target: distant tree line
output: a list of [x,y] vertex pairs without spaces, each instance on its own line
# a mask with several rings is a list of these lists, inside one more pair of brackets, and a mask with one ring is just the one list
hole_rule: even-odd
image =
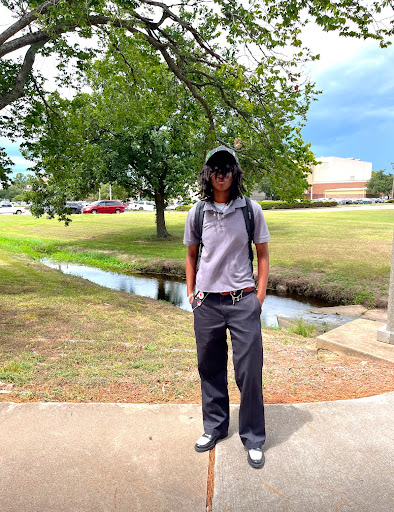
[[367,189],[367,193],[378,196],[383,195],[387,196],[387,199],[393,192],[393,185],[394,175],[390,173],[386,173],[386,169],[382,169],[378,171],[372,171],[372,175],[370,179],[366,184]]
[[26,197],[26,188],[32,178],[22,173],[17,173],[12,180],[12,184],[5,188],[0,190],[0,199],[4,200],[15,201],[24,201]]

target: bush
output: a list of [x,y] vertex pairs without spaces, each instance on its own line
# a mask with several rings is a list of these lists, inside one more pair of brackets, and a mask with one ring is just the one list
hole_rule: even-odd
[[257,202],[263,210],[276,209],[288,209],[305,208],[326,207],[330,207],[337,206],[337,201],[318,201],[314,202],[307,200],[293,203],[288,203],[284,201],[269,201]]
[[261,206],[261,207],[263,210],[267,210],[282,207],[279,205],[285,204],[281,201],[261,201],[257,203]]
[[[309,200],[302,201],[293,203],[288,203],[284,201],[262,201],[258,203],[263,210],[278,209],[287,209],[324,207],[328,207],[337,206],[337,201],[319,201],[313,202]],[[174,210],[181,211],[189,211],[193,205],[180,205]]]
[[189,211],[192,207],[194,205],[180,205],[175,208],[176,211]]
[[317,201],[311,203],[310,207],[331,207],[336,206],[339,204],[335,201]]
[[26,199],[25,198],[24,194],[19,194],[15,196],[14,196],[12,200],[14,202],[22,202]]

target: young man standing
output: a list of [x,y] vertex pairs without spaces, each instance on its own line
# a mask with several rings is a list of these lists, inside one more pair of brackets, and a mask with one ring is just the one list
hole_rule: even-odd
[[[230,330],[235,377],[241,396],[239,416],[239,433],[241,440],[248,452],[247,460],[252,467],[261,468],[265,464],[262,449],[265,439],[264,407],[262,393],[262,375],[263,355],[260,318],[261,310],[266,294],[269,265],[268,242],[270,237],[263,213],[259,205],[243,197],[242,172],[235,151],[222,145],[208,153],[200,178],[202,203],[196,203],[189,212],[185,226],[184,243],[188,248],[186,267],[187,293],[193,309],[199,371],[201,382],[204,434],[196,441],[195,451],[202,452],[212,449],[219,440],[227,437],[229,422],[229,401],[227,381],[227,352],[226,330]],[[258,282],[256,291],[250,252],[250,237],[255,244],[257,255]],[[254,224],[254,231],[249,237],[250,229]]]

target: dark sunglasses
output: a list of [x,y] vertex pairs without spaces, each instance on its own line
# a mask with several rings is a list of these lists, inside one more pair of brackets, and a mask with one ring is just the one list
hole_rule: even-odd
[[211,170],[210,175],[211,176],[215,176],[216,179],[218,175],[221,175],[226,178],[227,177],[231,174],[232,174],[232,170],[226,169],[227,170],[222,170],[217,168],[213,170]]

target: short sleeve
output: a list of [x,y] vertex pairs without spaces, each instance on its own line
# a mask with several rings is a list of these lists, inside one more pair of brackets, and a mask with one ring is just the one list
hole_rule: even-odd
[[196,233],[194,226],[194,222],[196,207],[196,203],[189,211],[187,217],[185,226],[183,244],[187,246],[199,245],[200,241],[199,237]]
[[270,241],[270,236],[267,224],[262,210],[259,204],[251,200],[253,209],[255,227],[254,232],[253,243],[258,244],[268,242]]

